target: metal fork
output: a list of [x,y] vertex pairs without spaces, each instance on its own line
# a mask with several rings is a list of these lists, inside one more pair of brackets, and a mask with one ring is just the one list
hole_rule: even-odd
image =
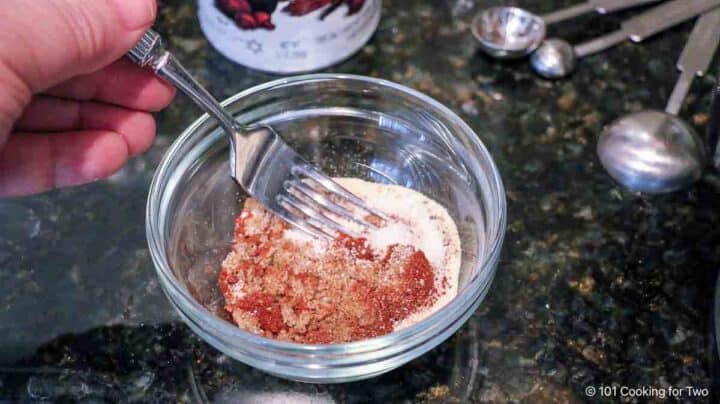
[[[387,220],[385,215],[369,207],[359,198],[328,177],[290,148],[272,128],[266,125],[243,126],[237,122],[201,84],[197,82],[172,54],[165,49],[159,34],[150,29],[129,52],[127,56],[140,66],[150,68],[158,75],[181,90],[209,115],[218,121],[230,140],[231,175],[244,190],[271,211],[293,225],[316,237],[335,238],[340,234],[357,235],[350,227],[350,222],[364,227],[377,227],[377,220]],[[376,220],[367,220],[374,216]]]

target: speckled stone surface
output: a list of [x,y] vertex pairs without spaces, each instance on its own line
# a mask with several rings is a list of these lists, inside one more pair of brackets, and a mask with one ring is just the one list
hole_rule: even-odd
[[[375,37],[355,57],[329,71],[362,74],[390,79],[426,92],[457,112],[473,127],[494,156],[508,189],[509,219],[504,253],[495,281],[483,305],[460,331],[442,345],[398,370],[368,381],[337,385],[307,385],[280,380],[228,359],[194,335],[179,319],[160,290],[145,242],[144,205],[154,169],[172,141],[200,113],[181,95],[170,109],[158,115],[160,135],[153,149],[107,181],[27,198],[0,200],[0,401],[169,402],[340,402],[617,402],[620,398],[587,397],[588,386],[691,386],[713,390],[712,300],[720,257],[720,178],[713,172],[687,191],[651,198],[620,190],[601,169],[593,149],[601,126],[628,111],[663,107],[676,78],[674,64],[692,24],[687,23],[638,45],[628,43],[582,61],[572,78],[552,82],[536,78],[524,61],[498,63],[479,53],[468,28],[475,10],[498,2],[465,0],[427,1],[385,0],[382,23]],[[199,29],[193,1],[162,0],[157,28],[169,39],[169,44],[218,97],[225,97],[274,77],[235,66],[209,46]],[[575,43],[616,27],[627,12],[611,16],[587,16],[549,30]],[[714,74],[697,79],[682,114],[700,131],[704,131]],[[540,12],[576,1],[514,1]],[[713,398],[684,398],[669,401],[710,402]],[[625,402],[645,401],[626,397]]]

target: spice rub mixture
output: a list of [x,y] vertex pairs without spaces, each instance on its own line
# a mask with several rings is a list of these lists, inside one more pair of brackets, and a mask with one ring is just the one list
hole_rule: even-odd
[[372,183],[357,179],[341,178],[336,180],[364,200],[369,206],[379,209],[391,218],[382,228],[364,230],[357,239],[343,235],[332,241],[316,239],[290,226],[269,212],[257,201],[248,199],[236,221],[233,249],[223,262],[219,278],[219,285],[226,302],[225,307],[240,328],[271,338],[302,343],[327,344],[355,341],[379,336],[421,321],[444,305],[456,295],[460,262],[460,242],[456,226],[444,208],[421,194],[405,187]]

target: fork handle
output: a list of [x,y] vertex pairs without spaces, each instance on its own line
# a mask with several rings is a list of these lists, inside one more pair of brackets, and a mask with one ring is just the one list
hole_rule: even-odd
[[237,130],[237,124],[234,119],[220,104],[182,65],[170,52],[165,49],[160,35],[152,30],[148,30],[141,39],[127,54],[128,58],[141,67],[151,69],[159,76],[179,89],[189,97],[208,114],[219,122],[226,132],[231,133]]

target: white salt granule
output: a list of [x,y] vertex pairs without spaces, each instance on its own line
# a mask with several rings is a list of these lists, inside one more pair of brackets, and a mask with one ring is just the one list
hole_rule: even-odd
[[[418,192],[402,186],[373,183],[354,178],[334,178],[337,182],[365,201],[367,205],[382,212],[394,219],[378,229],[363,229],[359,227],[353,227],[360,237],[366,238],[370,246],[377,255],[383,255],[389,246],[396,244],[409,245],[423,252],[433,268],[435,275],[435,286],[439,295],[437,301],[431,307],[419,308],[417,312],[397,324],[394,329],[404,328],[422,320],[441,308],[457,295],[458,279],[461,262],[461,247],[457,227],[445,208],[436,202]],[[284,238],[300,245],[308,245],[318,257],[330,247],[327,241],[313,238],[294,227],[284,232]]]

